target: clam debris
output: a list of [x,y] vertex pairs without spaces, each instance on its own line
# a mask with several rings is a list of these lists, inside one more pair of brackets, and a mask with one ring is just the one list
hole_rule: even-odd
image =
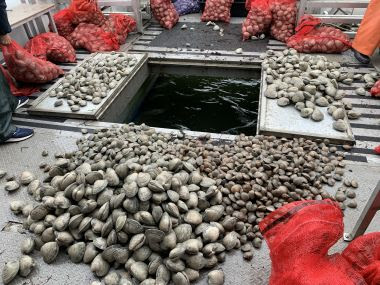
[[[72,262],[83,262],[89,265],[93,273],[107,284],[167,284],[171,281],[175,284],[187,284],[199,278],[199,271],[203,269],[213,269],[225,260],[227,251],[241,248],[245,259],[250,260],[253,256],[253,249],[261,247],[263,237],[257,224],[267,215],[289,202],[308,199],[334,199],[323,189],[323,185],[333,185],[344,177],[344,155],[325,140],[314,141],[303,138],[286,139],[269,136],[251,136],[239,135],[234,142],[214,142],[209,135],[197,138],[182,135],[159,133],[145,125],[128,124],[121,127],[95,129],[93,133],[81,137],[76,141],[78,150],[56,156],[56,162],[50,166],[43,183],[36,179],[29,183],[27,192],[35,199],[34,204],[20,201],[10,204],[13,213],[25,216],[24,226],[37,236],[32,240],[23,241],[22,250],[24,254],[39,250],[45,263],[54,263],[59,252],[67,252]],[[222,284],[224,279],[223,271],[210,272],[208,284]],[[123,267],[127,275],[120,276],[112,270]],[[358,187],[357,182],[349,180],[351,187]],[[347,207],[355,207],[352,201]],[[352,193],[344,196],[354,197]],[[348,202],[342,198],[343,204]],[[32,264],[29,258],[27,264]]]

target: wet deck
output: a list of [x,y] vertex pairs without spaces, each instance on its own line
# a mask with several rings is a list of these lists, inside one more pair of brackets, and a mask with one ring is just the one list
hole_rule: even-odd
[[[108,123],[49,117],[42,117],[30,116],[27,112],[28,105],[16,112],[13,119],[15,125],[35,128],[36,134],[30,140],[16,144],[1,145],[0,168],[5,169],[11,174],[16,174],[26,169],[33,170],[42,177],[42,172],[38,172],[38,165],[43,160],[47,162],[53,161],[53,154],[57,152],[70,151],[75,149],[75,140],[81,136],[80,129],[85,127],[91,130],[100,127],[108,127],[113,124]],[[358,179],[360,186],[360,191],[357,198],[358,208],[345,210],[345,231],[350,231],[357,220],[369,196],[377,184],[380,165],[380,159],[372,154],[372,148],[380,143],[380,101],[370,97],[361,97],[353,94],[356,84],[345,88],[349,94],[347,98],[357,110],[363,113],[362,118],[350,123],[356,140],[356,146],[346,155],[347,163],[347,177]],[[123,50],[148,53],[152,64],[164,62],[171,64],[181,63],[185,65],[213,65],[220,67],[244,68],[248,70],[257,71],[260,67],[259,52],[254,51],[245,52],[241,55],[237,55],[234,50],[239,47],[239,42],[227,49],[218,49],[217,45],[209,49],[197,48],[181,48],[153,46],[155,38],[162,33],[163,29],[156,24],[151,24],[142,36],[133,36],[128,39],[128,43],[123,46]],[[96,280],[87,265],[72,264],[62,252],[57,262],[51,265],[44,264],[38,254],[33,255],[38,260],[38,269],[27,279],[18,279],[11,284],[42,284],[46,285],[65,284],[89,284],[92,280]],[[250,263],[243,260],[239,250],[228,256],[225,263],[220,266],[226,273],[226,285],[251,284],[267,284],[270,272],[270,262],[267,248],[264,244],[263,248],[254,252],[254,258]],[[0,190],[0,226],[2,230],[0,234],[0,265],[10,259],[20,255],[19,244],[28,234],[20,230],[19,218],[13,215],[8,208],[9,201],[21,198],[30,200],[25,191],[19,191],[11,196]],[[343,63],[345,68],[350,69],[363,73],[374,71],[374,67],[357,65],[349,54],[333,57]],[[280,50],[285,48],[283,44],[269,39],[266,48]],[[378,214],[368,230],[370,232],[380,230],[380,215]],[[197,19],[193,17],[185,17],[180,20],[189,26],[191,22],[197,23]],[[233,139],[233,136],[216,134],[212,136],[217,139]],[[89,55],[84,52],[78,52],[78,63]],[[339,250],[345,247],[346,243],[341,240],[333,250]],[[51,155],[47,158],[41,158],[41,150],[48,150]],[[205,272],[196,284],[207,284]],[[61,66],[66,72],[75,66],[73,63]],[[327,190],[334,193],[338,185]],[[36,94],[31,97],[32,101],[41,94]],[[172,33],[173,42],[178,34]],[[174,130],[159,130],[171,133]],[[191,136],[198,134],[190,131]],[[51,86],[46,84],[44,90]],[[238,23],[239,19],[232,21]]]

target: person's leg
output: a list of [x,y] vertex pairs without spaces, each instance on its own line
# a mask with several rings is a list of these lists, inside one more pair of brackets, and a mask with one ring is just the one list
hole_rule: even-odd
[[12,114],[17,106],[18,102],[17,98],[12,95],[9,88],[8,84],[5,79],[2,72],[0,70],[0,142],[4,142],[16,131],[16,127],[11,125],[12,118]]
[[380,43],[380,0],[371,0],[367,8],[366,12],[353,42],[352,47],[356,51],[355,55],[359,61],[365,60],[366,56],[369,63],[369,59],[368,57],[372,55]]

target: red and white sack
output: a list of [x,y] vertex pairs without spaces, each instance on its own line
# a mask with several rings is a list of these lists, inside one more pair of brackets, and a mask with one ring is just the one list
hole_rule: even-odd
[[133,31],[136,27],[136,21],[131,17],[126,15],[120,14],[111,14],[102,26],[102,27],[104,31],[112,33],[116,35],[119,44],[124,44],[128,35],[129,32]]
[[160,24],[163,28],[170,29],[175,26],[179,19],[179,16],[171,0],[150,0],[151,9],[155,18]]
[[83,23],[91,23],[100,26],[107,20],[98,6],[96,0],[72,0],[71,4],[69,8],[74,14],[73,20],[73,24],[78,25],[76,24]]
[[[69,35],[74,31],[75,27],[74,23],[73,22],[74,17],[74,13],[71,9],[67,8],[60,11],[53,15],[53,18],[59,35],[65,37]],[[53,31],[53,30],[50,24],[49,26],[51,31]]]
[[243,40],[247,40],[256,35],[260,33],[263,33],[269,28],[272,18],[271,14],[267,0],[256,0],[251,2],[251,8],[245,20],[242,25],[242,32]]
[[376,97],[380,97],[380,80],[378,80],[371,89],[370,92],[372,96]]
[[55,33],[48,32],[38,35],[27,42],[24,48],[33,55],[41,59],[56,62],[76,62],[76,57],[75,50],[67,39]]
[[9,73],[17,80],[21,82],[34,83],[46,83],[56,78],[64,73],[62,69],[50,62],[35,57],[28,52],[20,46],[13,40],[12,43],[8,45],[3,45],[1,46],[5,62],[6,62]]
[[334,27],[328,26],[320,26],[321,20],[310,15],[304,15],[300,20],[298,25],[296,28],[296,34],[289,38],[287,42],[287,46],[295,49],[299,52],[308,53],[340,53],[347,50],[351,47],[351,43],[349,37],[344,33],[340,30]]
[[87,50],[92,53],[94,52],[107,51],[117,51],[120,47],[118,41],[116,37],[113,33],[106,32],[100,27],[93,24],[82,23],[77,26],[72,34],[68,38],[70,42],[74,48],[83,48]]
[[203,21],[211,21],[218,22],[216,21],[229,22],[230,20],[230,10],[234,0],[206,0],[205,8],[201,17],[202,22]]
[[272,14],[272,21],[270,31],[272,36],[279,41],[286,42],[288,38],[292,36],[294,33],[296,22],[297,9],[295,0],[270,0],[269,4],[270,6],[270,10]]

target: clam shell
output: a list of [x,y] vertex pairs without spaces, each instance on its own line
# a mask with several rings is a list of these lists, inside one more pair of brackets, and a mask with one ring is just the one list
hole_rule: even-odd
[[9,192],[15,191],[15,190],[19,189],[20,186],[18,182],[14,181],[10,181],[6,182],[4,186],[4,190],[8,191]]
[[190,283],[190,281],[186,273],[184,272],[176,272],[172,277],[173,283],[176,285],[189,285]]
[[19,263],[19,275],[23,277],[27,277],[29,275],[36,265],[34,259],[27,255],[24,255],[20,258]]
[[220,285],[224,284],[224,272],[221,270],[214,270],[208,273],[208,284],[211,285]]
[[34,249],[35,244],[33,239],[32,238],[28,238],[24,240],[23,240],[21,244],[21,252],[26,255],[32,253]]
[[40,251],[44,261],[49,264],[53,262],[56,258],[59,252],[59,247],[57,243],[58,242],[47,242],[49,243],[45,243],[41,248]]
[[185,241],[191,238],[192,228],[190,224],[187,224],[185,223],[180,225],[175,228],[174,229],[175,235],[176,233],[177,242],[180,243]]
[[35,178],[34,174],[29,171],[25,171],[23,172],[22,172],[19,178],[21,184],[23,185],[27,185],[34,180],[35,180]]
[[120,280],[120,276],[117,272],[113,271],[111,272],[110,272],[104,277],[104,281],[105,285],[118,285]]
[[144,234],[135,234],[131,239],[129,243],[128,249],[134,251],[138,249],[144,245],[146,238]]
[[98,254],[93,260],[91,263],[91,270],[96,276],[101,277],[105,276],[108,273],[110,266],[102,257],[101,254]]
[[68,248],[68,254],[70,258],[71,261],[75,263],[78,263],[82,261],[85,253],[86,248],[86,244],[83,242],[77,242],[79,243],[75,243]]
[[4,284],[8,284],[15,278],[19,271],[20,265],[18,260],[14,260],[16,261],[12,261],[5,263],[5,264],[3,268],[2,275],[2,279]]
[[130,271],[133,277],[135,277],[137,280],[142,281],[148,278],[148,266],[143,262],[135,262],[131,265],[130,270]]

